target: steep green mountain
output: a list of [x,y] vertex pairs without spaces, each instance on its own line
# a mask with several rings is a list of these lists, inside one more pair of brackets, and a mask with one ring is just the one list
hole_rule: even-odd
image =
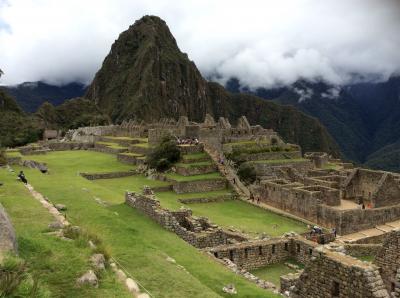
[[62,104],[65,100],[82,96],[85,91],[85,87],[82,83],[75,82],[60,86],[57,86],[38,81],[40,82],[27,82],[13,86],[3,86],[7,93],[15,98],[17,102],[24,111],[32,113],[36,111],[43,103],[47,101],[56,106]]
[[208,82],[203,78],[194,63],[188,59],[188,56],[180,51],[174,38],[165,22],[156,16],[145,16],[120,35],[111,48],[110,52],[105,59],[101,68],[97,73],[85,96],[92,101],[114,121],[119,122],[125,119],[135,118],[150,121],[157,120],[164,117],[172,117],[176,118],[180,115],[187,115],[191,120],[199,121],[203,119],[206,113],[210,113],[217,118],[221,116],[228,117],[232,122],[240,115],[246,115],[252,124],[258,124],[275,129],[289,142],[298,143],[306,150],[322,150],[330,152],[336,155],[340,154],[337,144],[317,119],[308,116],[291,106],[283,106],[251,95],[233,94],[226,91],[220,84]]
[[36,124],[35,120],[22,112],[22,111],[13,98],[8,95],[4,90],[0,88],[0,147],[9,147],[26,144],[26,143],[35,141],[41,136],[41,131]]

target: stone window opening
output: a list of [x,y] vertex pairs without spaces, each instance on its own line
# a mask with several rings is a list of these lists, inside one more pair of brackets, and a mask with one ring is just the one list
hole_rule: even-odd
[[340,295],[340,286],[338,282],[337,281],[333,281],[332,286],[331,293],[333,298],[339,297]]
[[312,248],[309,248],[309,254],[311,257],[313,252]]
[[276,245],[274,243],[272,246],[272,254],[275,254],[276,249]]
[[248,248],[245,248],[245,258],[248,258]]
[[231,249],[229,252],[229,257],[232,262],[233,260],[233,252]]
[[259,246],[259,255],[262,255],[262,246]]
[[393,282],[391,282],[391,292],[395,292],[396,288],[396,284]]
[[288,251],[288,243],[286,242],[284,247],[285,251]]
[[218,252],[214,252],[214,255],[217,259],[218,257]]
[[300,250],[300,244],[297,243],[297,251],[299,254]]

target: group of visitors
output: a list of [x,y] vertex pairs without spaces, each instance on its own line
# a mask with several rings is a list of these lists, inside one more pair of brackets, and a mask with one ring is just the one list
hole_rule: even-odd
[[257,202],[258,205],[260,202],[260,196],[256,195],[258,196],[254,196],[253,193],[250,193],[250,196],[248,200],[252,202]]
[[321,229],[320,227],[315,225],[316,226],[308,226],[310,229],[311,227],[310,232],[310,236],[317,235],[322,235],[323,233],[322,227]]
[[180,145],[197,145],[199,144],[199,140],[196,138],[190,138],[182,139],[178,137],[177,140],[177,144]]

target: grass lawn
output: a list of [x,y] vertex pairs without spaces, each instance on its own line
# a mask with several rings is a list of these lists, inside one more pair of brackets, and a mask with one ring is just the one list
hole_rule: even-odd
[[252,163],[257,163],[274,164],[292,163],[303,162],[308,161],[308,159],[298,158],[300,159],[288,159],[270,160],[264,160],[252,161]]
[[209,158],[208,154],[207,154],[204,152],[200,152],[198,153],[186,154],[181,157],[184,159],[198,159]]
[[10,151],[8,150],[4,153],[6,153],[6,157],[12,158],[15,157],[22,157],[22,154],[18,151]]
[[375,256],[373,255],[367,255],[365,256],[357,256],[356,258],[362,261],[374,262],[373,261],[375,260]]
[[184,176],[174,173],[169,173],[164,175],[168,177],[169,178],[175,180],[179,182],[188,181],[194,181],[199,180],[214,179],[223,178],[221,174],[218,172],[214,172],[216,173],[205,174],[189,176]]
[[141,154],[127,152],[125,153],[120,153],[120,155],[133,156],[138,157],[142,157],[145,155]]
[[[235,297],[280,297],[262,289],[233,273],[223,266],[213,260],[207,255],[186,243],[176,235],[164,229],[145,215],[124,204],[124,196],[120,189],[125,187],[124,183],[133,191],[135,187],[142,188],[141,183],[149,184],[147,180],[141,182],[139,177],[128,177],[117,179],[94,181],[89,181],[77,175],[76,172],[104,172],[112,170],[125,170],[131,167],[116,161],[115,157],[107,154],[89,151],[70,151],[66,152],[53,152],[46,155],[29,156],[28,158],[47,163],[50,171],[50,175],[43,175],[38,170],[23,168],[28,180],[36,189],[49,198],[52,202],[65,204],[68,208],[67,217],[72,223],[87,229],[98,236],[107,246],[112,256],[125,267],[128,272],[142,284],[156,297],[229,297],[222,291],[222,287],[230,283],[234,283],[238,293]],[[25,217],[27,222],[31,223],[32,219],[41,220],[35,212],[28,214],[26,209],[30,207],[22,203],[21,212]],[[96,197],[108,202],[107,207],[94,201]],[[95,297],[124,297],[113,294],[109,295],[98,295]],[[94,297],[78,293],[70,297]],[[175,259],[176,263],[167,262],[168,255]],[[128,180],[138,178],[137,182]],[[119,184],[118,180],[126,180]]]
[[193,168],[197,167],[202,166],[208,166],[214,164],[210,161],[204,161],[202,162],[185,163],[178,163],[174,165],[177,167]]
[[132,147],[138,147],[147,148],[151,148],[150,144],[148,143],[140,143],[132,145]]
[[66,241],[51,235],[47,235],[47,225],[55,220],[41,204],[32,197],[22,183],[17,181],[15,173],[10,173],[5,169],[0,169],[0,179],[4,184],[0,189],[0,201],[4,206],[10,217],[16,231],[19,247],[19,256],[28,262],[29,270],[33,276],[37,276],[42,285],[51,290],[51,297],[131,297],[121,284],[115,280],[114,274],[108,270],[103,276],[99,288],[97,289],[87,287],[79,288],[76,285],[76,279],[84,273],[90,268],[88,260],[92,253],[89,247],[79,246],[73,241]]
[[128,150],[128,147],[122,146],[117,143],[109,142],[104,142],[100,141],[95,143],[103,145],[105,145],[110,148],[117,149],[124,149]]
[[[273,283],[277,286],[279,287],[280,285],[280,277],[281,275],[285,275],[289,273],[294,273],[297,271],[292,269],[291,269],[284,264],[284,262],[282,263],[278,263],[269,265],[265,267],[251,271],[251,273],[260,278],[269,281]],[[301,268],[305,267],[304,266],[294,260],[287,260],[286,262],[298,265]]]
[[170,185],[170,183],[156,180],[149,179],[142,175],[134,175],[136,176],[121,177],[123,178],[105,179],[93,180],[92,183],[106,188],[113,191],[119,192],[123,200],[126,191],[130,191],[141,192],[144,185],[151,187],[165,186]]
[[223,196],[227,195],[231,195],[231,191],[228,189],[225,190],[213,191],[208,192],[194,193],[178,194],[172,191],[164,192],[160,192],[156,193],[156,197],[160,202],[162,207],[167,208],[172,210],[176,210],[183,206],[188,207],[186,208],[191,208],[192,204],[184,204],[179,202],[178,199],[199,198],[206,198]]
[[[256,233],[265,233],[271,236],[280,236],[286,232],[293,231],[298,233],[302,233],[307,231],[306,225],[302,223],[262,209],[238,200],[233,201],[228,201],[212,203],[206,203],[190,204],[189,208],[193,210],[194,214],[198,216],[205,216],[211,219],[215,223],[224,227],[233,227],[251,234]],[[279,226],[276,228],[272,227],[275,223]]]

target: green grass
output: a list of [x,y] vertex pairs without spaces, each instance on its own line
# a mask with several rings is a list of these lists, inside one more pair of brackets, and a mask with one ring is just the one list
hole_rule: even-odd
[[[24,169],[26,175],[31,184],[53,202],[65,204],[68,208],[67,217],[72,223],[87,229],[98,236],[108,247],[111,254],[116,259],[142,284],[156,297],[229,297],[221,291],[223,286],[230,283],[234,283],[238,293],[235,297],[279,297],[272,293],[261,289],[237,275],[213,260],[207,255],[186,243],[176,235],[164,229],[145,215],[124,204],[124,195],[120,188],[133,190],[141,188],[142,184],[149,184],[147,180],[139,181],[129,180],[135,177],[97,181],[89,181],[79,176],[76,172],[103,172],[113,170],[124,170],[130,167],[116,161],[115,157],[103,153],[88,151],[72,151],[70,152],[53,152],[46,155],[29,156],[30,158],[48,164],[50,171],[50,175],[44,175],[33,169]],[[28,206],[22,203],[20,214],[30,223],[33,219],[40,220],[35,212],[27,213]],[[99,205],[94,198],[99,198],[108,203],[108,206]],[[176,260],[176,264],[166,261],[168,255]],[[96,297],[124,297],[116,295],[97,295]],[[94,297],[92,296],[78,293],[74,297]],[[179,265],[183,266],[187,271],[183,270]],[[40,248],[34,253],[40,253]],[[63,295],[69,295],[67,290]],[[122,184],[119,180],[125,180]]]
[[121,197],[123,198],[125,191],[130,191],[141,192],[144,185],[151,187],[158,187],[170,185],[171,184],[166,182],[155,180],[149,179],[142,175],[136,175],[134,176],[130,176],[121,178],[109,179],[102,179],[92,181],[97,185],[101,186],[113,191],[119,192]]
[[193,168],[201,166],[208,166],[214,164],[210,161],[205,161],[201,162],[185,163],[179,163],[175,164],[176,167]]
[[18,151],[8,151],[7,149],[6,153],[6,157],[12,158],[15,157],[22,157],[22,154]]
[[147,148],[151,148],[150,144],[148,143],[140,143],[132,145],[132,147],[138,147]]
[[[269,265],[265,267],[251,271],[251,273],[260,278],[269,281],[273,283],[277,286],[279,287],[280,285],[280,277],[281,275],[285,275],[289,273],[294,273],[297,271],[293,269],[291,269],[284,264],[285,262],[281,262],[283,263],[278,263]],[[289,259],[286,262],[298,265],[301,268],[305,267],[304,266],[294,260]]]
[[122,155],[131,156],[140,157],[144,157],[144,156],[143,154],[139,154],[135,153],[126,152],[124,153],[119,153]]
[[34,276],[38,277],[40,282],[51,291],[51,297],[130,297],[129,293],[124,289],[123,285],[116,281],[113,273],[108,270],[103,274],[99,289],[86,287],[80,288],[76,287],[76,279],[84,273],[90,268],[88,261],[91,255],[91,250],[87,247],[79,245],[73,241],[66,241],[51,235],[46,234],[48,224],[55,220],[42,205],[32,197],[22,183],[17,181],[15,173],[10,173],[4,169],[0,169],[0,179],[4,184],[0,189],[0,201],[7,211],[10,217],[16,231],[19,248],[19,256],[27,261],[30,273]]
[[[190,204],[190,210],[191,208],[196,216],[205,216],[209,218],[215,223],[226,228],[233,227],[250,234],[259,233],[265,233],[271,236],[280,236],[286,232],[293,231],[298,233],[302,233],[307,231],[306,225],[302,223],[262,209],[238,200],[233,201],[225,201],[223,202]],[[272,225],[278,225],[276,228]]]
[[373,255],[367,255],[365,256],[357,256],[356,258],[362,261],[374,262],[373,261],[375,260],[375,256]]
[[175,180],[179,182],[188,181],[193,181],[211,179],[216,179],[223,178],[219,172],[215,172],[215,173],[206,174],[189,176],[184,176],[174,173],[168,173],[164,175],[168,177],[169,178]]
[[300,159],[288,159],[270,160],[264,160],[252,161],[252,163],[257,163],[274,164],[292,163],[303,162],[308,161],[308,159],[298,158]]
[[183,204],[178,201],[178,199],[201,198],[205,198],[216,197],[220,196],[231,195],[231,191],[229,189],[225,190],[213,191],[208,192],[194,193],[178,194],[172,191],[164,192],[160,192],[156,193],[156,196],[159,200],[162,206],[162,207],[167,208],[172,210],[176,210],[183,206],[190,208],[191,208],[192,204],[188,205]]
[[199,153],[186,154],[181,158],[186,159],[198,159],[209,158],[208,154],[204,153],[206,152],[201,152]]
[[323,169],[329,169],[336,170],[342,168],[342,167],[337,164],[329,162],[327,163],[323,166]]
[[116,143],[110,142],[104,142],[100,141],[95,143],[103,145],[105,145],[110,148],[117,149],[126,149],[127,151],[128,147],[122,146]]

